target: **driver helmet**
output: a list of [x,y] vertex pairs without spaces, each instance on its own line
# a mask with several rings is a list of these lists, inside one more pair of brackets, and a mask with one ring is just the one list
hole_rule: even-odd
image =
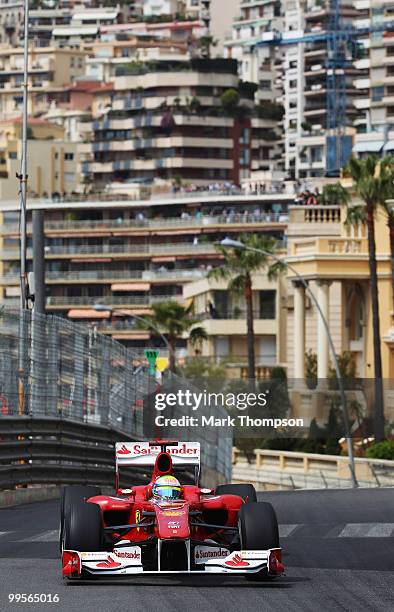
[[176,500],[180,498],[181,492],[181,487],[180,483],[174,476],[170,475],[160,476],[156,481],[152,488],[152,493],[153,497],[163,500]]

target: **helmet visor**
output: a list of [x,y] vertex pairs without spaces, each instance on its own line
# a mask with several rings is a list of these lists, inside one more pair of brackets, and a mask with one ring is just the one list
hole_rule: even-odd
[[153,494],[158,497],[166,499],[179,499],[181,492],[181,488],[179,487],[167,485],[156,485],[153,489]]

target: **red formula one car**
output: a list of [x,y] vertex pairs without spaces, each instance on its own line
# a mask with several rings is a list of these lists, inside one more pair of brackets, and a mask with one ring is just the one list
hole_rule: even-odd
[[[145,573],[220,573],[243,574],[251,578],[277,577],[284,572],[279,541],[277,520],[271,504],[257,501],[253,485],[220,485],[214,490],[201,488],[197,485],[181,485],[176,476],[182,468],[195,469],[196,483],[198,483],[200,464],[200,443],[157,441],[152,442],[129,442],[116,444],[116,494],[112,496],[101,495],[97,487],[71,486],[64,488],[61,503],[60,539],[63,577],[70,579],[93,576],[121,576]],[[123,489],[119,488],[119,469],[123,466],[152,466],[153,470],[151,481],[146,485]]]

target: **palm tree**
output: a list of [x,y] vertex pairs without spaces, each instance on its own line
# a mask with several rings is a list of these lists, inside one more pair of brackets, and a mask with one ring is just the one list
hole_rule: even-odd
[[[252,274],[258,272],[267,267],[269,262],[269,256],[265,253],[275,252],[276,242],[275,238],[258,236],[257,234],[243,234],[239,239],[245,246],[264,251],[264,253],[245,250],[247,249],[231,249],[221,246],[217,247],[224,257],[224,264],[219,267],[215,268],[210,272],[209,277],[219,280],[224,280],[228,281],[228,290],[244,296],[246,307],[247,337],[248,367],[248,380],[255,380],[254,324]],[[269,269],[269,277],[273,278],[279,273],[279,268],[277,264],[272,264]]]
[[[385,191],[384,196],[381,198],[380,205],[386,215],[389,232],[391,268],[392,290],[392,297],[394,305],[394,207],[386,201],[394,198],[394,158],[387,156],[381,161],[377,170],[382,175],[383,173]],[[351,225],[364,225],[367,221],[367,213],[365,204],[349,207],[347,215],[346,224]]]
[[192,345],[197,345],[207,338],[207,333],[203,327],[196,324],[200,321],[191,314],[191,306],[185,306],[175,300],[166,300],[168,301],[157,302],[152,305],[152,315],[144,317],[147,319],[147,328],[151,329],[155,328],[167,336],[169,347],[169,370],[174,373],[176,364],[175,359],[175,352],[177,339],[181,338],[185,333],[188,334],[189,340]]
[[375,434],[375,439],[379,441],[384,438],[384,403],[382,369],[381,344],[379,309],[379,300],[377,270],[375,230],[375,216],[378,206],[384,206],[392,188],[392,181],[391,160],[387,158],[380,160],[372,155],[362,159],[350,158],[345,171],[352,179],[354,192],[364,203],[364,211],[358,207],[348,215],[349,222],[357,217],[364,218],[367,226],[369,263],[373,334],[374,358],[375,402],[374,424]]

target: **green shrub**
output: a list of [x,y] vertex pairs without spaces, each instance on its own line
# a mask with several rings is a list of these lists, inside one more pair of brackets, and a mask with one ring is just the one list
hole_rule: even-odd
[[394,440],[385,440],[385,441],[377,443],[370,447],[366,452],[366,456],[369,458],[373,458],[387,460],[394,460]]

